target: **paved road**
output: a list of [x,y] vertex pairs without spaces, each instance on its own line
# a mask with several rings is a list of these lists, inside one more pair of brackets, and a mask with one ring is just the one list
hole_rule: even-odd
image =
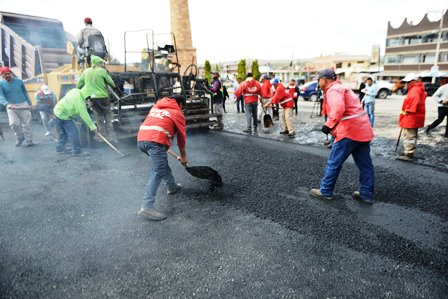
[[170,197],[165,195],[166,187],[160,190],[159,207],[170,215],[164,222],[146,222],[135,215],[147,180],[149,163],[145,155],[140,154],[131,140],[121,143],[120,149],[131,155],[121,159],[105,147],[94,148],[88,158],[69,158],[54,155],[54,144],[44,141],[32,148],[16,148],[12,145],[10,132],[5,131],[9,142],[0,142],[0,293],[2,298],[193,298],[220,298],[397,297],[444,298],[447,293],[448,246],[447,233],[448,208],[446,202],[448,174],[431,168],[376,158],[375,162],[377,178],[376,189],[377,202],[372,206],[363,206],[351,200],[349,194],[357,188],[357,173],[352,161],[345,165],[337,186],[335,201],[325,202],[311,198],[308,194],[309,188],[318,186],[328,151],[320,148],[224,132],[189,135],[188,152],[191,165],[209,165],[218,170],[223,177],[224,187],[212,190],[207,182],[193,178],[173,159],[170,163],[177,179],[184,187],[182,193]]

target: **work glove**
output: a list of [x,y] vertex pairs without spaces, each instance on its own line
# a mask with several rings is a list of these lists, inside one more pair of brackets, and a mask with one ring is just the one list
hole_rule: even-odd
[[323,125],[321,129],[321,131],[325,134],[331,134],[329,133],[333,130],[332,129],[325,125]]

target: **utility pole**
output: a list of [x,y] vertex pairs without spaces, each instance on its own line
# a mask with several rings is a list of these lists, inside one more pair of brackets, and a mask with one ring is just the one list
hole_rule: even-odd
[[[438,63],[440,51],[440,45],[442,37],[443,22],[444,18],[445,11],[443,9],[441,12],[441,16],[438,33],[438,37],[437,41],[435,57],[434,61],[434,65],[432,71],[433,72],[439,71],[438,70]],[[433,73],[432,80],[432,84],[434,84],[436,79],[436,77],[434,73]]]

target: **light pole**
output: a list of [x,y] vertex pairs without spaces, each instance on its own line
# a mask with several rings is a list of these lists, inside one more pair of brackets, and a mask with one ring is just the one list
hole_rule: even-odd
[[[435,57],[434,62],[433,68],[431,72],[433,73],[432,80],[432,84],[434,84],[436,79],[435,72],[438,72],[438,64],[440,49],[440,45],[442,37],[443,22],[445,11],[441,9],[441,16],[440,20],[438,34],[436,49]],[[439,12],[440,12],[440,11],[436,11]]]

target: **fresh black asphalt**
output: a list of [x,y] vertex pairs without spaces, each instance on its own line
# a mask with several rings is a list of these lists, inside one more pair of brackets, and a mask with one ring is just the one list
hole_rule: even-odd
[[396,161],[374,159],[376,174],[376,203],[371,207],[352,201],[350,194],[357,189],[358,172],[351,160],[345,164],[337,184],[334,201],[326,202],[309,196],[308,189],[318,187],[329,151],[315,147],[224,132],[196,133],[188,134],[187,155],[191,166],[210,166],[219,171],[224,183],[223,188],[213,188],[205,181],[190,176],[176,160],[169,158],[176,180],[184,186],[180,194],[167,197],[165,185],[159,190],[158,207],[168,213],[168,218],[161,222],[145,221],[136,215],[149,173],[149,160],[136,148],[134,140],[123,141],[118,148],[129,154],[123,159],[104,145],[96,145],[84,159],[55,155],[53,143],[44,141],[34,147],[14,147],[10,131],[5,134],[8,139],[0,143],[0,298],[308,298],[312,297],[391,298],[447,298],[448,245],[447,232],[448,208],[446,202],[448,174],[435,169]]

